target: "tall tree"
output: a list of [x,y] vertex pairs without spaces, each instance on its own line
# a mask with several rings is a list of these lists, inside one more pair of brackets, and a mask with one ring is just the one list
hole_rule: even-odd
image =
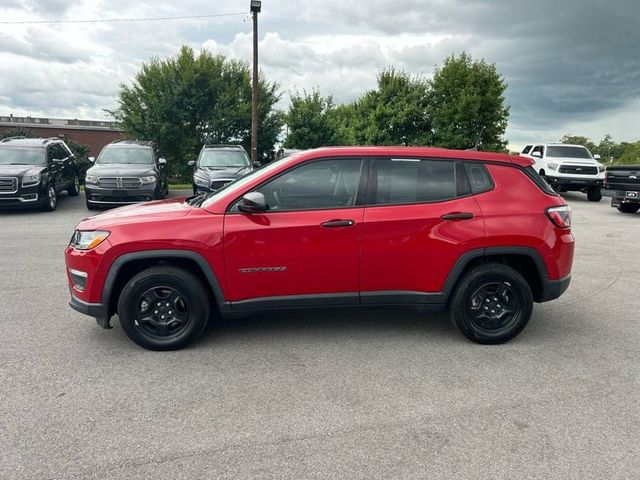
[[507,142],[502,138],[508,123],[509,108],[504,105],[504,95],[507,85],[494,64],[488,64],[483,60],[475,61],[465,52],[459,56],[453,55],[447,58],[441,68],[437,68],[430,84],[429,106],[428,111],[433,128],[433,140],[435,145],[450,148],[466,149],[478,146],[485,150],[503,151]]
[[[168,161],[171,172],[186,177],[190,172],[187,162],[195,158],[203,143],[240,143],[246,146],[250,144],[251,98],[250,73],[248,64],[203,50],[196,54],[190,47],[184,46],[176,56],[165,59],[154,59],[143,65],[130,86],[121,85],[118,109],[112,113],[121,124],[128,137],[155,141]],[[259,82],[259,158],[266,158],[273,148],[280,130],[281,117],[274,107],[280,98],[277,92],[277,85],[260,77]]]
[[308,149],[340,143],[337,137],[337,124],[332,114],[335,109],[332,97],[322,97],[318,89],[314,89],[311,93],[303,92],[297,92],[291,95],[291,104],[285,116],[285,120],[288,130],[288,134],[284,144],[285,148]]
[[390,68],[379,73],[377,80],[377,89],[365,93],[356,103],[354,107],[355,112],[353,126],[356,143],[376,145],[400,145],[405,143],[413,145],[428,145],[431,141],[431,129],[429,117],[427,112],[428,102],[428,82],[421,77],[414,77],[405,72]]

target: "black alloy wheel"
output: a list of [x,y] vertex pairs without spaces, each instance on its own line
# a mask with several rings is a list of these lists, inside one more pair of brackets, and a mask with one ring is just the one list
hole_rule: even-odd
[[506,342],[518,335],[526,326],[531,316],[533,305],[533,299],[530,286],[518,271],[504,264],[486,263],[473,268],[463,275],[456,288],[450,302],[451,319],[455,326],[470,340],[483,344],[498,344]]
[[44,205],[44,209],[47,211],[52,211],[56,210],[58,201],[57,194],[54,183],[50,183],[47,187],[47,192]]
[[174,350],[184,347],[200,336],[209,321],[211,300],[207,289],[195,275],[183,269],[171,266],[155,266],[142,271],[128,281],[120,294],[117,311],[123,330],[130,339],[142,347],[153,350]]

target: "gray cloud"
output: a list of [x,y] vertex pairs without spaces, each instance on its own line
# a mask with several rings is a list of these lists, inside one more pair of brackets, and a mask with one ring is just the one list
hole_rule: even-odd
[[[415,74],[430,75],[446,56],[466,50],[475,57],[495,62],[509,84],[506,96],[512,110],[508,136],[516,144],[534,139],[554,140],[571,128],[581,128],[593,135],[613,134],[617,139],[634,139],[638,134],[631,125],[640,122],[637,106],[640,101],[640,4],[635,0],[617,0],[614,4],[600,0],[481,1],[477,0],[369,0],[366,4],[333,0],[264,1],[260,19],[261,39],[261,67],[268,76],[278,81],[284,92],[319,86],[324,94],[333,94],[337,101],[350,101],[374,86],[376,72],[391,64]],[[249,60],[251,55],[250,24],[243,16],[218,19],[135,23],[7,27],[0,36],[0,62],[3,66],[3,77],[0,81],[0,110],[49,115],[74,112],[102,119],[102,108],[115,106],[118,83],[129,81],[141,63],[153,56],[170,56],[184,43]],[[231,0],[212,2],[189,0],[179,3],[118,0],[81,0],[73,3],[60,0],[9,0],[0,5],[2,19],[51,18],[97,18],[142,17],[233,12],[247,8]],[[47,102],[54,90],[60,93],[55,101]]]

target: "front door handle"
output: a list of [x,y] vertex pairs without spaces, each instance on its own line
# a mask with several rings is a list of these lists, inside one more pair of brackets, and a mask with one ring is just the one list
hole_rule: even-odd
[[353,220],[347,220],[335,219],[333,220],[332,220],[321,223],[321,226],[327,228],[332,228],[349,227],[355,225],[355,221]]
[[470,212],[452,212],[441,216],[441,219],[446,220],[463,220],[470,219],[474,218],[474,214]]

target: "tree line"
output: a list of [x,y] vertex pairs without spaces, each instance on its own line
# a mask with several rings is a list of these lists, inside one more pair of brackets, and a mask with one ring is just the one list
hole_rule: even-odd
[[[259,131],[258,154],[262,162],[274,158],[274,148],[284,135],[284,147],[303,149],[334,145],[430,145],[454,148],[478,148],[503,151],[507,142],[503,138],[507,123],[509,110],[504,104],[505,81],[494,65],[478,61],[463,53],[446,59],[432,79],[412,75],[392,67],[382,70],[377,77],[377,88],[366,92],[354,102],[336,105],[331,96],[323,97],[318,90],[292,93],[290,107],[284,112],[276,108],[281,98],[278,84],[259,76]],[[197,52],[184,45],[176,56],[165,59],[154,59],[143,65],[130,85],[121,85],[117,109],[110,112],[121,125],[127,137],[155,141],[168,161],[170,170],[175,176],[190,177],[188,161],[196,158],[202,145],[206,143],[241,143],[248,151],[250,146],[251,78],[249,64],[204,50]]]

